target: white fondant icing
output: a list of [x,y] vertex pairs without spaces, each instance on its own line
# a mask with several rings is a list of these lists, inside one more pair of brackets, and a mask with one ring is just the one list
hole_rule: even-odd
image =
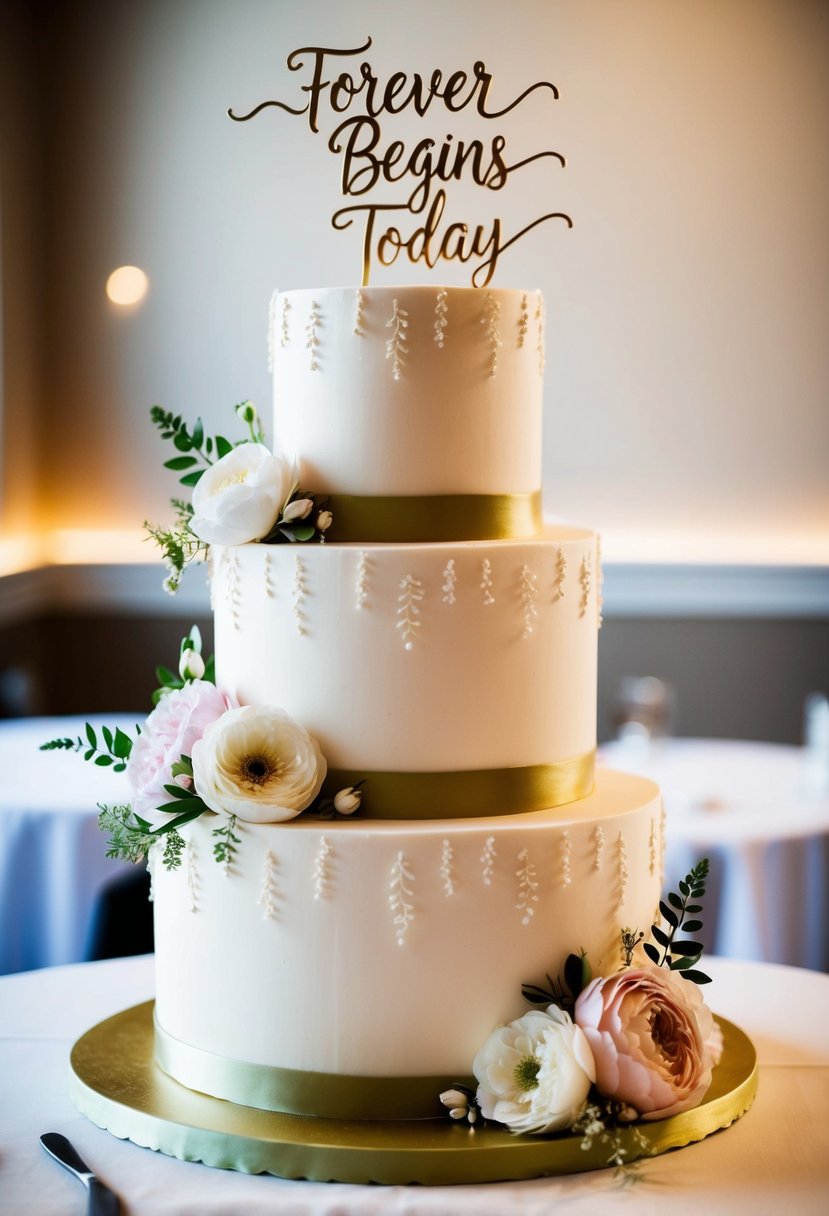
[[[311,375],[308,350],[299,340],[274,349],[274,440],[276,451],[300,462],[301,483],[319,492],[365,495],[487,494],[530,493],[540,489],[542,384],[537,361],[511,341],[497,348],[497,376],[491,378],[486,326],[481,325],[482,293],[466,288],[444,287],[447,325],[443,347],[436,342],[435,287],[364,287],[360,340],[354,340],[354,289],[292,291],[279,297],[290,302],[295,317],[309,319],[312,299],[318,307],[317,319],[308,335],[317,369]],[[494,288],[488,293],[500,307],[500,330],[507,333],[519,320],[522,292]],[[399,378],[391,383],[395,350],[386,359],[395,299],[400,322],[397,347]]]
[[[186,875],[159,867],[156,876],[157,1015],[163,1028],[179,1039],[220,1055],[287,1067],[366,1075],[467,1074],[474,1052],[496,1025],[526,1012],[520,985],[560,971],[567,953],[586,950],[595,975],[620,966],[619,933],[624,925],[648,927],[659,897],[659,879],[649,874],[649,823],[659,813],[658,788],[644,779],[601,770],[592,796],[556,811],[453,822],[312,821],[303,816],[283,825],[248,824],[228,883],[211,857],[212,815],[184,827],[188,848],[199,847],[200,915],[189,917]],[[594,869],[596,827],[615,842],[623,830],[630,870],[624,909],[620,909],[615,868]],[[323,835],[331,841],[337,860],[336,898],[314,901],[311,874]],[[267,849],[279,858],[280,896],[279,935],[257,905]],[[534,866],[539,898],[527,925],[516,910],[520,853]],[[447,900],[437,860],[444,840],[451,839],[456,893]],[[561,832],[567,830],[572,844],[570,888],[559,885]],[[504,858],[504,881],[481,882],[483,855]],[[397,875],[400,906],[394,910],[390,883]]]
[[[218,581],[215,617],[215,644],[218,684],[245,704],[276,704],[314,734],[330,766],[367,771],[434,771],[548,764],[582,755],[596,747],[596,632],[593,614],[581,620],[575,594],[554,605],[549,596],[538,596],[531,644],[522,640],[524,622],[518,590],[522,569],[548,574],[559,547],[575,568],[596,543],[593,532],[559,527],[538,540],[427,545],[304,545],[300,558],[294,545],[246,545],[232,552],[238,557],[242,628],[237,631],[224,580]],[[361,554],[367,554],[371,579],[370,611],[354,611],[355,586],[360,578]],[[446,565],[454,560],[457,601],[449,611],[440,603]],[[284,593],[269,599],[264,590],[263,566],[269,553],[277,589],[294,586],[294,600]],[[481,587],[487,562],[492,586],[506,588],[488,604]],[[301,565],[300,594],[295,581],[298,561]]]

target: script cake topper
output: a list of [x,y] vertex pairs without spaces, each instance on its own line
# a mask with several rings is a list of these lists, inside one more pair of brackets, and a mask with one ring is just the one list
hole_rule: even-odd
[[[489,140],[462,140],[449,133],[438,147],[434,139],[424,137],[410,147],[398,138],[382,147],[380,118],[412,109],[422,118],[433,106],[455,114],[471,105],[481,118],[496,120],[517,107],[536,90],[549,90],[555,100],[559,90],[548,81],[534,82],[504,108],[489,110],[488,101],[492,78],[482,61],[475,61],[471,72],[433,70],[427,82],[419,73],[395,72],[383,83],[366,60],[361,62],[356,73],[342,69],[333,80],[327,77],[346,59],[365,53],[373,44],[370,36],[363,45],[355,48],[301,47],[288,54],[287,65],[292,72],[302,71],[310,60],[310,78],[299,87],[307,96],[306,104],[294,107],[280,100],[263,101],[246,114],[227,113],[234,121],[245,122],[272,106],[296,116],[307,115],[310,132],[320,132],[320,111],[325,102],[336,117],[347,113],[359,97],[363,103],[363,112],[342,119],[328,137],[328,151],[342,157],[341,190],[345,198],[365,198],[378,184],[415,181],[407,199],[392,203],[363,200],[340,208],[332,214],[332,227],[342,230],[363,219],[363,287],[369,284],[373,256],[383,266],[391,266],[403,250],[413,264],[422,261],[432,269],[440,259],[465,263],[479,258],[470,275],[473,286],[484,287],[491,281],[500,255],[535,226],[557,218],[572,227],[572,219],[562,212],[548,212],[507,238],[500,218],[493,218],[490,226],[453,222],[441,227],[448,197],[443,184],[469,176],[478,186],[501,191],[514,171],[547,156],[565,165],[562,154],[545,149],[510,165],[506,158],[506,138],[499,133]],[[423,222],[406,236],[401,231],[401,216],[421,217]]]

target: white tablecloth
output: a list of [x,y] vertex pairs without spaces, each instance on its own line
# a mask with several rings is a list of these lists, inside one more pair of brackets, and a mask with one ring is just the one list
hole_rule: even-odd
[[112,1137],[77,1114],[67,1096],[68,1054],[73,1041],[91,1025],[118,1010],[153,996],[152,960],[146,957],[52,969],[0,979],[0,1211],[8,1216],[82,1216],[86,1201],[81,1186],[45,1155],[37,1140],[42,1131],[56,1130],[70,1137],[89,1164],[121,1195],[125,1216],[341,1216],[546,1216],[555,1211],[577,1216],[731,1216],[741,1211],[764,1216],[790,1211],[800,1216],[824,1216],[829,1187],[829,976],[787,968],[706,958],[706,968],[715,979],[706,992],[713,1008],[748,1031],[757,1048],[760,1064],[759,1094],[752,1109],[727,1131],[680,1151],[644,1161],[628,1189],[620,1186],[609,1171],[525,1182],[448,1188],[384,1187],[305,1183],[219,1171],[165,1157]]
[[599,759],[610,766],[653,778],[662,788],[667,818],[666,885],[672,887],[705,855],[711,863],[701,938],[717,955],[778,963],[829,971],[829,791],[816,789],[805,749],[777,744],[695,739],[666,739],[646,747],[621,743],[603,746]]
[[[129,799],[125,776],[83,760],[80,754],[60,751],[40,752],[39,744],[57,737],[75,737],[83,733],[84,719],[63,717],[0,721],[0,974],[83,960],[96,898],[103,886],[130,867],[106,858],[106,839],[97,827],[98,803],[116,804]],[[135,734],[134,725],[143,717],[113,715],[89,718],[97,729],[102,721]]]

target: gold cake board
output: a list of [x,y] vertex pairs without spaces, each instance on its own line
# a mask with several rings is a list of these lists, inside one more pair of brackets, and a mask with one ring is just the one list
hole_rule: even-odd
[[[116,1136],[176,1158],[249,1173],[269,1173],[290,1179],[359,1183],[447,1185],[516,1180],[605,1168],[611,1150],[597,1139],[585,1150],[579,1136],[563,1134],[550,1138],[512,1135],[502,1128],[489,1125],[472,1127],[449,1119],[402,1122],[344,1122],[276,1113],[240,1106],[186,1089],[162,1072],[154,1063],[153,1001],[126,1010],[94,1026],[76,1042],[71,1054],[73,1102],[87,1118]],[[731,1124],[750,1107],[757,1089],[756,1051],[748,1037],[734,1024],[718,1018],[724,1037],[724,1053],[702,1106],[659,1122],[636,1124],[647,1145],[643,1147],[629,1129],[619,1128],[619,1141],[628,1161],[685,1146]]]

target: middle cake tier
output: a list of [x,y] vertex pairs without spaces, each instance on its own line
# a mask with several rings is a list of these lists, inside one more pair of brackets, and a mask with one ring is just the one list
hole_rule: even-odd
[[271,704],[283,708],[317,739],[329,766],[329,791],[365,778],[364,813],[382,818],[422,818],[450,797],[457,816],[515,813],[562,804],[588,795],[592,787],[595,744],[597,632],[600,614],[600,580],[596,534],[562,525],[533,540],[399,545],[252,545],[214,550],[212,576],[217,683],[244,704]]

